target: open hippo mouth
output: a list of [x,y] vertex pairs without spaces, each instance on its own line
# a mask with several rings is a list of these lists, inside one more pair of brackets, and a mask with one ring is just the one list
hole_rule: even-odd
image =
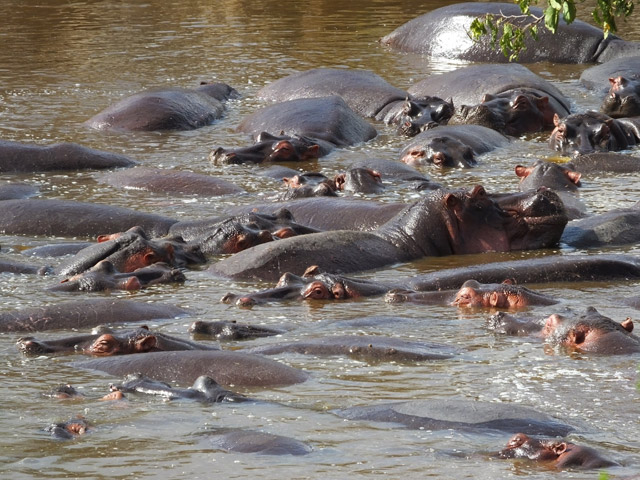
[[557,194],[544,186],[535,191],[502,195],[498,195],[493,198],[504,211],[510,215],[514,223],[511,228],[510,242],[511,250],[547,248],[557,245],[567,223],[568,219],[563,202]]

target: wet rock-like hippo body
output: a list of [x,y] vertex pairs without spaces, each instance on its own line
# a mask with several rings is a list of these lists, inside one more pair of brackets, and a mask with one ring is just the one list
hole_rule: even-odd
[[17,347],[24,355],[35,355],[69,353],[81,353],[98,356],[107,356],[149,352],[154,351],[197,350],[218,350],[216,346],[197,343],[160,333],[150,331],[148,327],[144,326],[137,329],[123,332],[117,331],[102,332],[85,335],[79,335],[49,340],[39,340],[33,337],[22,337],[17,342]]
[[275,355],[285,353],[292,353],[323,356],[332,355],[348,356],[370,362],[382,362],[386,361],[407,362],[437,360],[451,358],[458,352],[454,349],[441,344],[407,341],[391,337],[361,335],[359,336],[332,336],[317,338],[295,342],[270,344],[252,348],[248,351],[265,355]]
[[123,155],[93,149],[72,143],[62,143],[45,146],[6,141],[0,141],[0,172],[7,173],[30,172],[41,172],[62,170],[105,169],[132,167],[138,163]]
[[210,273],[233,278],[275,280],[284,272],[303,273],[310,264],[317,264],[321,271],[332,273],[345,273],[380,267],[394,263],[411,261],[426,256],[475,253],[491,250],[498,251],[538,248],[554,245],[558,240],[567,220],[564,208],[556,194],[550,191],[536,192],[530,200],[504,210],[487,195],[483,187],[477,185],[471,192],[440,190],[434,191],[401,212],[384,225],[372,232],[346,231],[331,231],[294,237],[257,246],[220,261],[208,268]]
[[[409,21],[381,39],[381,43],[399,51],[419,53],[430,57],[484,62],[505,63],[509,60],[504,56],[498,45],[492,47],[490,35],[486,35],[476,42],[471,39],[468,33],[472,21],[487,14],[523,15],[518,5],[507,3],[470,2],[453,4],[432,11]],[[524,63],[547,61],[558,63],[583,63],[604,62],[623,53],[627,55],[633,51],[640,52],[640,47],[634,43],[623,41],[612,34],[604,38],[601,30],[577,19],[568,26],[561,19],[555,35],[543,28],[539,29],[537,42],[528,37],[525,43],[527,48],[521,52],[518,61]],[[537,16],[544,15],[539,8],[531,7],[531,12]]]
[[219,196],[243,193],[243,189],[225,180],[212,176],[199,174],[191,172],[165,169],[155,169],[140,167],[123,171],[113,172],[97,178],[99,182],[119,187],[146,191],[174,196],[178,195],[183,196]]
[[253,339],[278,335],[286,332],[283,330],[231,321],[213,321],[211,322],[198,320],[192,323],[189,328],[189,332],[195,337],[211,337],[221,341],[232,341]]
[[157,214],[139,212],[134,210],[120,207],[62,200],[28,199],[26,200],[7,200],[0,202],[0,224],[2,233],[10,235],[34,235],[68,237],[93,237],[108,232],[123,232],[135,226],[140,226],[152,237],[167,235],[170,226],[177,221]]
[[523,406],[500,403],[487,403],[456,399],[438,400],[426,400],[384,404],[373,406],[355,407],[334,411],[338,416],[351,420],[366,420],[401,424],[410,429],[438,430],[447,429],[476,432],[491,431],[499,431],[511,433],[524,432],[531,435],[566,435],[574,428],[548,415]]
[[610,89],[610,84],[609,79],[621,76],[632,79],[640,76],[640,56],[626,56],[613,59],[599,65],[593,66],[584,70],[580,77],[580,82],[586,87],[604,94]]
[[580,219],[573,220],[568,223],[561,238],[561,243],[576,248],[597,248],[605,246],[617,246],[635,244],[640,240],[640,202],[629,207],[616,209],[600,214]]
[[169,384],[148,378],[140,374],[133,374],[126,376],[122,384],[110,384],[110,390],[125,393],[137,393],[160,396],[168,400],[184,399],[188,399],[206,403],[211,403],[232,402],[236,403],[248,401],[249,398],[225,389],[215,382],[211,377],[205,376],[198,377],[190,388],[183,388],[171,387]]
[[84,123],[91,128],[102,130],[148,131],[173,130],[187,130],[199,128],[210,124],[221,117],[224,111],[224,106],[221,102],[226,99],[238,96],[237,91],[225,84],[204,84],[196,89],[171,88],[145,91],[126,98],[107,108]]
[[406,92],[391,85],[379,76],[369,71],[322,68],[318,68],[293,74],[275,81],[264,87],[258,93],[259,97],[273,103],[303,98],[311,98],[333,96],[340,96],[354,112],[365,117],[374,117],[384,108],[391,104],[404,101],[407,96]]
[[188,314],[187,310],[167,304],[141,302],[125,300],[99,299],[93,299],[72,302],[68,302],[42,307],[27,308],[18,310],[0,313],[0,332],[31,332],[48,330],[73,329],[85,329],[105,324],[116,323],[123,323],[174,318]]
[[218,383],[224,385],[267,387],[289,385],[304,382],[308,377],[307,373],[261,356],[233,351],[210,351],[154,352],[90,360],[74,363],[78,368],[103,371],[112,375],[123,376],[134,373],[140,373],[153,379],[182,385],[191,384],[199,377],[203,375],[211,377]]
[[458,167],[467,168],[477,165],[475,156],[491,151],[499,147],[507,145],[509,141],[504,135],[492,129],[478,125],[454,125],[450,126],[443,126],[424,131],[412,139],[400,152],[400,160],[412,166],[432,164],[438,167]]
[[217,450],[221,450],[226,452],[243,453],[251,453],[259,455],[291,455],[296,456],[309,454],[314,450],[311,446],[295,439],[283,436],[275,435],[264,432],[236,430],[222,433],[215,433],[208,435],[208,447]]
[[607,459],[594,449],[568,442],[555,440],[541,440],[530,437],[523,433],[517,433],[508,442],[506,446],[499,454],[500,458],[526,458],[534,461],[551,465],[559,469],[571,468],[588,469],[598,469],[619,465],[615,462]]

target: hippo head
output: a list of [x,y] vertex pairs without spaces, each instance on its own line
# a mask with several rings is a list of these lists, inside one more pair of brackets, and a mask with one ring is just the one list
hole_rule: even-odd
[[531,460],[542,461],[555,461],[567,448],[566,442],[548,442],[534,439],[522,433],[518,433],[511,437],[506,446],[498,455],[502,458],[527,458]]
[[449,121],[450,125],[461,124],[475,124],[487,127],[508,135],[517,136],[527,133],[540,131],[554,126],[552,121],[554,112],[549,104],[549,98],[545,96],[539,96],[530,92],[516,91],[518,90],[498,95],[485,94],[480,104],[473,106],[462,105]]
[[355,193],[381,193],[384,189],[380,173],[368,168],[359,167],[351,169],[344,173],[336,175],[333,179],[337,190]]
[[477,165],[473,150],[468,146],[456,139],[449,137],[435,137],[426,145],[418,145],[408,150],[400,160],[411,166],[431,164],[441,168],[448,167],[453,167],[468,168]]
[[282,179],[287,188],[285,192],[277,198],[282,201],[298,198],[304,198],[320,196],[336,196],[336,186],[335,182],[324,175],[316,172],[309,172],[289,177],[285,177]]
[[585,352],[608,354],[626,354],[640,351],[640,338],[632,334],[633,328],[633,321],[628,318],[620,324],[602,315],[593,307],[588,307],[585,313],[577,318],[569,319],[561,315],[553,314],[546,319],[542,334],[548,343],[555,346],[561,346]]
[[309,161],[316,160],[320,154],[320,147],[317,142],[310,138],[302,136],[275,136],[263,131],[257,136],[255,144],[251,146],[230,150],[219,147],[212,151],[209,156],[210,161],[231,164],[254,163],[261,163],[267,161]]
[[566,210],[563,203],[558,194],[544,187],[533,191],[511,194],[498,195],[492,196],[497,204],[510,215],[510,221],[506,229],[509,236],[509,250],[525,250],[547,248],[557,245],[568,221]]
[[554,114],[554,122],[555,128],[551,134],[549,144],[552,149],[566,155],[582,155],[602,151],[620,150],[635,144],[635,137],[630,133],[626,132],[616,120],[599,112],[590,111],[585,113],[573,114],[561,119]]
[[145,325],[125,337],[120,337],[110,334],[103,334],[93,341],[83,352],[95,356],[108,356],[124,354],[141,353],[152,351],[156,348],[157,340],[156,336],[151,333]]
[[425,96],[427,97],[407,99],[395,108],[390,110],[385,117],[385,123],[390,124],[398,125],[398,133],[405,136],[412,137],[421,132],[439,125],[446,124],[454,113],[454,106],[451,99],[444,100],[438,97]]
[[631,80],[621,76],[609,79],[611,86],[608,94],[605,98],[599,111],[613,118],[618,118],[640,116],[640,83],[637,79]]
[[289,272],[282,275],[275,288],[268,289],[244,295],[228,293],[220,300],[225,303],[235,303],[239,306],[248,307],[261,303],[294,299],[299,300],[337,300],[355,298],[374,295],[380,295],[388,290],[388,288],[372,282],[350,278],[339,275],[320,273],[317,266],[310,266],[301,277]]
[[508,279],[500,284],[481,284],[474,280],[469,280],[465,282],[457,293],[451,305],[461,307],[476,307],[512,309],[526,307],[526,299],[523,297],[521,287],[514,286],[512,280]]
[[581,186],[580,179],[582,178],[580,173],[566,166],[540,160],[536,160],[532,166],[526,167],[518,164],[515,168],[515,173],[521,179],[519,187],[521,191],[536,189],[540,187],[546,187],[558,191],[574,191]]

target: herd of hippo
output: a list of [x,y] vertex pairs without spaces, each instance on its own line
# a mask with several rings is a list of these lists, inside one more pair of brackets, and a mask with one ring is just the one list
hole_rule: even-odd
[[[241,121],[236,130],[250,136],[252,144],[237,148],[213,145],[209,161],[232,168],[251,163],[284,186],[274,199],[231,209],[224,215],[189,221],[110,205],[42,198],[29,185],[9,182],[0,185],[0,231],[8,238],[24,236],[51,238],[51,243],[2,256],[0,272],[50,278],[49,292],[86,292],[53,305],[0,312],[0,333],[15,336],[18,350],[25,356],[72,355],[74,368],[100,371],[116,377],[101,396],[88,398],[66,382],[47,394],[54,401],[124,401],[131,396],[150,395],[207,403],[261,403],[242,388],[264,389],[306,382],[311,373],[269,358],[286,352],[318,356],[348,356],[366,361],[407,363],[449,359],[462,355],[459,347],[381,335],[327,335],[302,341],[272,341],[286,336],[289,329],[197,318],[189,328],[190,340],[151,329],[145,324],[194,314],[165,302],[128,300],[88,292],[134,291],[187,282],[195,270],[257,288],[224,296],[220,301],[243,308],[264,308],[261,304],[280,302],[372,301],[487,309],[487,329],[497,334],[525,338],[562,352],[583,355],[631,355],[640,353],[640,341],[631,318],[612,320],[587,303],[581,313],[555,307],[563,301],[525,286],[542,283],[640,280],[640,260],[633,254],[588,252],[592,249],[637,245],[640,238],[640,205],[591,215],[577,195],[583,179],[595,173],[630,174],[640,172],[640,157],[617,153],[640,144],[640,45],[624,41],[581,22],[561,26],[556,38],[540,33],[540,43],[527,46],[520,62],[600,63],[584,69],[581,84],[603,102],[600,111],[578,111],[560,89],[522,65],[505,63],[501,52],[483,41],[474,43],[465,36],[470,20],[486,13],[514,14],[516,5],[474,2],[449,5],[413,19],[380,40],[385,49],[480,63],[425,78],[404,91],[369,71],[320,67],[292,74],[266,85],[257,95],[267,105]],[[576,430],[575,425],[523,406],[460,399],[446,403],[408,398],[407,401],[336,409],[330,413],[349,420],[396,423],[408,428],[503,434],[505,448],[486,457],[526,459],[559,469],[614,469],[626,460],[561,438]],[[0,171],[6,174],[99,170],[98,183],[157,192],[220,196],[246,194],[246,189],[218,177],[143,166],[125,156],[66,142],[45,146],[0,140]],[[242,102],[242,94],[224,83],[205,83],[194,89],[176,88],[141,92],[117,102],[86,121],[84,127],[108,132],[196,130],[224,118],[228,100]],[[549,151],[539,155],[571,157],[566,164],[540,160],[513,168],[520,182],[517,193],[476,185],[453,189],[432,181],[423,171],[482,168],[482,155],[531,134],[548,136]],[[345,148],[371,141],[383,127],[407,138],[395,161],[370,159],[334,176],[296,169],[299,162],[311,162]],[[548,254],[525,259],[443,269],[416,276],[371,279],[357,274],[431,257],[545,249]],[[296,455],[311,454],[314,446],[295,439],[254,431],[218,431],[215,448],[228,451]],[[80,417],[47,426],[46,432],[60,439],[72,439],[92,429],[91,420]],[[414,203],[364,200],[389,187],[388,181],[411,186],[419,198]],[[580,249],[584,254],[557,255],[556,248]],[[225,348],[225,343],[247,341],[242,348]],[[447,41],[453,33],[461,42]]]

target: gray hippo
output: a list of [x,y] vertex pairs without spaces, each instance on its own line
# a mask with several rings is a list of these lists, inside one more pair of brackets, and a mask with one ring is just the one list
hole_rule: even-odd
[[38,172],[93,169],[108,169],[130,167],[138,163],[123,155],[93,149],[73,143],[60,143],[46,146],[6,141],[0,141],[0,172],[7,173],[30,172]]
[[328,273],[345,273],[380,267],[395,263],[411,261],[427,256],[543,248],[556,244],[567,221],[563,206],[557,195],[549,190],[534,192],[529,199],[516,202],[504,209],[491,199],[482,186],[477,186],[469,192],[439,189],[406,208],[385,224],[372,232],[350,231],[331,231],[299,236],[256,246],[213,264],[208,270],[211,274],[240,279],[276,280],[284,272],[302,273],[312,262]]
[[291,455],[295,456],[306,455],[313,452],[313,448],[307,444],[292,438],[263,432],[253,431],[234,430],[230,431],[224,430],[218,430],[207,434],[208,441],[206,447],[225,452],[242,453],[250,453],[258,455]]
[[579,249],[636,244],[640,239],[640,203],[636,203],[630,207],[614,209],[604,213],[570,221],[565,229],[561,238],[561,243]]
[[589,469],[599,469],[620,465],[615,462],[607,459],[594,449],[569,442],[561,441],[555,439],[543,440],[532,438],[523,433],[516,433],[508,442],[504,449],[499,452],[500,458],[510,459],[515,458],[524,458],[544,464],[548,464],[558,469],[572,468]]
[[135,226],[141,226],[151,237],[167,235],[170,226],[177,221],[157,214],[139,212],[129,209],[120,207],[63,200],[47,199],[1,200],[0,205],[0,232],[9,235],[35,235],[63,237],[93,237],[108,232],[118,232],[125,231]]
[[157,319],[169,319],[187,315],[188,311],[178,307],[161,303],[153,303],[114,299],[90,299],[78,301],[67,302],[41,307],[36,307],[0,313],[0,332],[29,332],[50,330],[73,329],[85,329],[105,324],[147,321]]
[[553,115],[567,116],[570,112],[569,100],[553,85],[519,64],[498,65],[489,63],[488,65],[475,65],[432,76],[410,87],[409,91],[412,96],[427,95],[451,97],[456,108],[455,114],[449,119],[449,125],[466,124],[477,124],[492,128],[508,135],[517,136],[527,133],[553,129]]
[[590,67],[584,70],[580,77],[580,81],[586,88],[597,91],[603,94],[610,90],[610,83],[609,79],[621,76],[626,78],[635,79],[640,75],[640,56],[626,56],[619,58],[613,59],[602,64]]
[[476,156],[490,151],[496,148],[507,145],[509,141],[504,135],[488,127],[477,125],[454,125],[450,126],[442,126],[424,131],[412,139],[400,152],[400,160],[411,166],[430,164],[440,168],[449,167],[469,168],[477,164]]
[[156,380],[184,385],[191,384],[199,377],[203,375],[211,377],[218,383],[224,385],[267,387],[290,385],[306,381],[309,375],[302,371],[259,355],[233,351],[203,350],[185,351],[152,352],[88,360],[81,362],[74,362],[74,366],[85,369],[103,371],[112,375],[122,376],[134,373],[139,373]]
[[383,404],[371,406],[355,407],[332,411],[338,416],[349,420],[397,423],[411,429],[439,430],[448,429],[470,432],[487,432],[498,431],[511,433],[524,432],[531,435],[566,435],[574,428],[548,415],[520,405],[500,403],[491,403],[453,398],[442,400],[421,400]]
[[[257,142],[255,146],[234,150],[227,150],[223,148],[216,148],[210,156],[210,160],[230,163],[261,162],[265,160],[306,160],[325,155],[337,147],[344,147],[368,141],[377,136],[377,131],[369,123],[354,112],[340,96],[330,96],[315,98],[303,98],[281,102],[266,107],[245,118],[238,127],[238,131],[250,134]],[[290,141],[296,141],[302,144],[299,152]],[[266,145],[262,145],[262,138],[266,132],[269,136]],[[261,154],[256,156],[256,150]]]
[[192,172],[169,169],[154,169],[142,167],[113,172],[97,177],[98,182],[122,188],[129,188],[174,196],[219,196],[243,193],[244,189],[225,180],[214,176],[199,174]]
[[[514,16],[523,15],[518,5],[506,3],[468,2],[454,4],[437,9],[409,21],[381,39],[382,44],[397,51],[417,53],[432,57],[480,62],[506,63],[508,59],[502,52],[499,45],[492,46],[490,36],[486,35],[475,43],[468,33],[472,21],[487,14]],[[526,48],[520,54],[518,62],[529,63],[546,61],[558,63],[570,63],[574,64],[604,62],[618,56],[640,54],[640,46],[633,42],[626,42],[611,34],[604,38],[602,30],[578,20],[567,26],[561,19],[555,35],[543,28],[539,29],[537,42],[527,37],[525,42]],[[539,8],[531,7],[531,12],[538,17],[544,13]]]
[[145,91],[126,98],[107,108],[84,123],[91,128],[103,130],[146,131],[179,130],[187,130],[199,128],[210,124],[222,116],[224,109],[222,101],[238,96],[237,91],[228,85],[221,83],[204,83],[196,89],[169,88]]

